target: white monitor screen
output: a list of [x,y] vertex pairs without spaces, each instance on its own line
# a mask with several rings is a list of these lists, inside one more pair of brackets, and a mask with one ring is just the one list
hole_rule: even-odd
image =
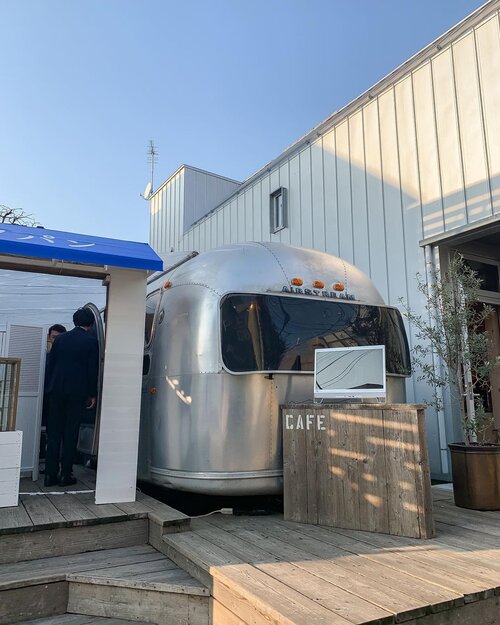
[[319,349],[315,351],[314,388],[314,397],[327,399],[344,398],[361,398],[365,397],[384,398],[386,397],[385,346],[381,346],[372,346]]

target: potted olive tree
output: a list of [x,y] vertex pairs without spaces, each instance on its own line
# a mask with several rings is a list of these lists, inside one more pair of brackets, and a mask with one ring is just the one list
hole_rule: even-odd
[[[405,315],[416,330],[417,345],[413,346],[413,365],[420,372],[418,379],[426,381],[432,390],[432,399],[427,403],[439,410],[443,408],[442,391],[449,390],[452,404],[460,413],[465,441],[449,445],[451,455],[454,496],[456,505],[479,510],[500,510],[500,444],[485,441],[485,434],[493,423],[493,417],[485,411],[484,398],[490,391],[490,376],[494,368],[500,364],[500,357],[491,357],[490,337],[484,329],[484,322],[492,311],[491,307],[478,301],[481,281],[476,272],[470,268],[462,256],[456,253],[450,260],[448,269],[442,274],[435,272],[429,285],[417,274],[418,289],[425,296],[426,315],[418,315],[405,306]],[[434,366],[434,362],[439,362],[440,366]]]

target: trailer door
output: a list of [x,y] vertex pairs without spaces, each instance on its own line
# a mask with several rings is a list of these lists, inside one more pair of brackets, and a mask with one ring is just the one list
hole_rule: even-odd
[[84,307],[92,313],[94,318],[94,324],[89,333],[97,339],[98,345],[99,360],[98,381],[98,391],[96,405],[95,409],[89,411],[85,422],[81,424],[78,445],[78,451],[89,456],[96,457],[98,452],[99,429],[102,397],[102,388],[105,342],[105,338],[103,317],[95,304],[91,303],[87,303]]
[[151,448],[152,426],[151,413],[154,395],[157,393],[154,387],[154,378],[152,368],[153,364],[156,326],[158,322],[157,318],[161,299],[161,291],[157,290],[147,295],[145,311],[145,327],[141,403],[141,411],[139,441],[138,464],[138,475],[139,479],[149,479]]

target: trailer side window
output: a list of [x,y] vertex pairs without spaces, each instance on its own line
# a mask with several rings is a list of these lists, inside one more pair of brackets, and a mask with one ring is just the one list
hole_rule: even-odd
[[145,346],[148,346],[151,341],[153,333],[155,312],[157,308],[160,297],[160,291],[156,291],[148,296],[146,300],[145,325]]

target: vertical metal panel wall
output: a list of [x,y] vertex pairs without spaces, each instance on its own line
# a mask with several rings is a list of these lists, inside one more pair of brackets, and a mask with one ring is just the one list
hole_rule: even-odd
[[236,190],[242,183],[235,181],[187,166],[184,166],[184,225],[183,232],[186,232],[194,223],[202,218],[211,210],[217,206]]
[[169,253],[172,248],[178,250],[178,243],[182,238],[184,231],[184,186],[185,168],[181,167],[178,171],[173,174],[153,195],[150,202],[150,234],[149,241],[151,246],[160,254]]
[[[183,240],[185,232],[198,220],[215,208],[238,188],[242,183],[188,166],[182,166],[152,196],[150,204],[150,244],[159,254],[163,254],[184,249],[180,244]],[[212,247],[209,240],[206,247]]]
[[[402,72],[356,106],[348,106],[342,118],[342,110],[325,129],[320,126],[292,150],[242,186],[239,192],[176,240],[176,248],[202,251],[215,246],[242,241],[276,241],[323,250],[340,256],[358,266],[370,276],[388,303],[396,305],[402,297],[416,311],[423,307],[416,289],[415,273],[425,273],[424,253],[418,242],[465,225],[500,216],[500,39],[498,2],[491,2],[470,27],[464,21],[459,32],[409,66],[407,72]],[[269,213],[270,193],[283,186],[288,192],[289,227],[275,234],[270,233]],[[435,476],[441,473],[437,420],[431,415],[427,423],[431,458]],[[413,379],[408,399],[420,401],[429,395],[428,389]]]

